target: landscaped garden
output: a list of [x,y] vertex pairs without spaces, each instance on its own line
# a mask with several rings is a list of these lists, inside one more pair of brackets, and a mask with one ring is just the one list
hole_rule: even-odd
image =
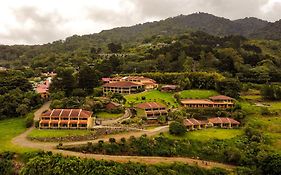
[[179,105],[174,97],[172,93],[165,92],[161,92],[157,90],[151,90],[153,91],[148,91],[136,94],[132,94],[128,95],[125,96],[126,100],[127,100],[126,105],[128,107],[132,104],[134,105],[139,103],[148,102],[154,102],[152,101],[158,102],[164,104],[169,107],[178,107]]
[[185,99],[203,99],[208,98],[212,96],[219,95],[219,93],[213,90],[203,90],[196,89],[192,90],[186,90],[179,92],[180,98]]

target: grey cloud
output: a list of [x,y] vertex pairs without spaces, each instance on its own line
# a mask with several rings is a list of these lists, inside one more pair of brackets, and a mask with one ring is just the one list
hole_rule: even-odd
[[[14,9],[14,15],[16,20],[20,27],[12,27],[8,28],[9,33],[7,34],[1,34],[0,37],[1,38],[5,40],[12,40],[19,41],[22,43],[32,44],[37,43],[44,43],[56,40],[60,38],[63,38],[68,35],[67,31],[62,31],[64,30],[60,29],[60,23],[64,23],[64,19],[56,12],[49,13],[45,14],[39,12],[37,8],[31,7],[23,7],[18,9]],[[26,27],[25,24],[29,22],[33,24],[33,28]]]
[[[120,0],[121,11],[115,10],[109,10],[106,8],[91,6],[84,9],[88,15],[84,16],[77,16],[81,19],[82,23],[88,20],[95,22],[89,27],[89,30],[92,26],[93,31],[87,31],[89,33],[93,33],[99,27],[94,25],[98,25],[111,27],[128,26],[154,19],[163,19],[181,14],[185,14],[185,15],[196,12],[205,12],[231,19],[235,19],[253,16],[271,21],[275,21],[281,18],[280,12],[281,10],[281,3],[276,3],[272,10],[266,13],[262,12],[261,7],[269,2],[269,0]],[[47,13],[42,13],[39,8],[31,6],[14,9],[13,14],[18,25],[13,27],[9,26],[2,26],[9,32],[6,34],[0,34],[0,42],[11,43],[25,43],[29,44],[44,43],[64,38],[71,35],[72,29],[68,28],[62,28],[73,19],[65,19],[60,15],[65,15],[54,11]],[[35,26],[29,29],[25,24],[31,21]],[[77,26],[81,25],[77,21]],[[74,25],[76,25],[75,18],[74,21]],[[79,11],[74,13],[79,13]]]
[[[145,19],[148,16],[152,16],[160,19],[168,17],[175,16],[181,14],[188,14],[196,12],[205,12],[220,16],[227,17],[225,18],[235,19],[247,17],[257,17],[270,20],[272,21],[276,20],[276,15],[281,11],[274,10],[273,14],[268,14],[268,17],[264,17],[264,16],[260,8],[270,0],[135,0],[136,7],[136,11],[141,14],[142,14]],[[279,16],[280,19],[280,13]]]
[[276,3],[275,5],[274,3],[273,9],[268,12],[264,14],[263,18],[269,20],[273,21],[277,21],[280,20],[281,16],[281,3]]

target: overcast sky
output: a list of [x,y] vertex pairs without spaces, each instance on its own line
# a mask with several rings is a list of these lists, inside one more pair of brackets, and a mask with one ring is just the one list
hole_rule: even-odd
[[0,0],[0,44],[40,44],[55,41],[53,40],[64,39],[69,36],[76,34],[80,35],[100,32],[102,30],[122,26],[128,26],[145,22],[163,19],[181,14],[188,14],[196,12],[205,12],[231,19],[235,19],[247,17],[256,17],[270,21],[278,21],[281,17],[281,0]]

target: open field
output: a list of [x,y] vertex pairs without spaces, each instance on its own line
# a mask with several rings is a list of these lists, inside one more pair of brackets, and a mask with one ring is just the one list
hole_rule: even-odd
[[62,137],[79,136],[84,136],[89,135],[95,131],[83,130],[67,130],[49,129],[33,129],[28,135],[28,137],[37,138],[45,138]]
[[[135,104],[146,102],[151,102],[149,101],[155,102],[153,101],[158,102],[164,104],[170,107],[177,107],[178,105],[178,104],[175,98],[174,98],[172,93],[162,92],[161,92],[157,90],[151,90],[153,91],[148,91],[136,94],[134,94],[126,95],[125,97],[127,101],[126,104],[127,107],[131,105],[129,104],[133,102]],[[145,100],[142,100],[142,97],[145,97]]]
[[226,139],[230,139],[243,134],[243,130],[239,129],[223,129],[211,128],[207,128],[209,129],[204,129],[200,130],[187,132],[184,136],[174,136],[168,133],[165,133],[165,136],[170,138],[179,139],[185,139],[203,141],[208,141],[214,139],[219,139],[221,140]]
[[180,97],[183,99],[200,99],[209,98],[210,96],[214,96],[219,94],[215,91],[211,90],[185,90],[180,92],[179,93]]
[[0,139],[1,137],[0,144],[0,152],[6,151],[21,152],[30,151],[31,149],[22,148],[14,145],[11,142],[12,138],[20,134],[26,130],[25,123],[25,119],[23,118],[12,118],[14,119],[9,119],[1,120],[0,123]]
[[97,118],[106,119],[115,119],[123,116],[124,114],[125,113],[118,114],[114,114],[106,112],[99,112],[97,113],[96,114]]

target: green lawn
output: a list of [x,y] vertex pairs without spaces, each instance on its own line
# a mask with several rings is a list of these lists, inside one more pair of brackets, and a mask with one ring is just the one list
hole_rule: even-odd
[[83,130],[61,130],[49,129],[51,130],[45,129],[35,129],[29,133],[28,137],[37,138],[44,138],[61,137],[78,136],[83,136],[92,134],[95,131]]
[[6,151],[21,152],[30,151],[31,149],[22,148],[12,144],[11,142],[12,138],[13,138],[20,134],[26,130],[25,123],[25,119],[23,118],[12,118],[14,119],[9,119],[1,120],[0,123],[0,152]]
[[98,112],[100,113],[96,113],[97,118],[106,119],[115,119],[123,116],[124,114],[125,113],[118,114],[114,114],[106,112]]
[[168,134],[170,133],[165,133],[165,136],[170,137],[168,138],[181,139],[197,140],[202,141],[208,141],[214,139],[219,139],[221,140],[226,139],[230,139],[243,134],[243,130],[239,129],[223,129],[211,128],[207,128],[209,129],[204,129],[195,131],[191,131],[187,132],[184,136],[175,136]]
[[[174,98],[172,93],[165,92],[161,92],[157,90],[151,90],[153,91],[148,91],[136,94],[134,94],[126,95],[125,97],[127,101],[126,104],[127,107],[130,106],[130,103],[134,102],[134,105],[145,102],[151,102],[149,101],[155,102],[153,101],[158,102],[164,104],[169,107],[178,107],[178,104],[175,98]],[[145,97],[145,100],[142,100],[142,97]]]
[[208,98],[212,96],[219,95],[216,91],[210,90],[186,90],[179,92],[180,97],[183,99],[203,99]]

